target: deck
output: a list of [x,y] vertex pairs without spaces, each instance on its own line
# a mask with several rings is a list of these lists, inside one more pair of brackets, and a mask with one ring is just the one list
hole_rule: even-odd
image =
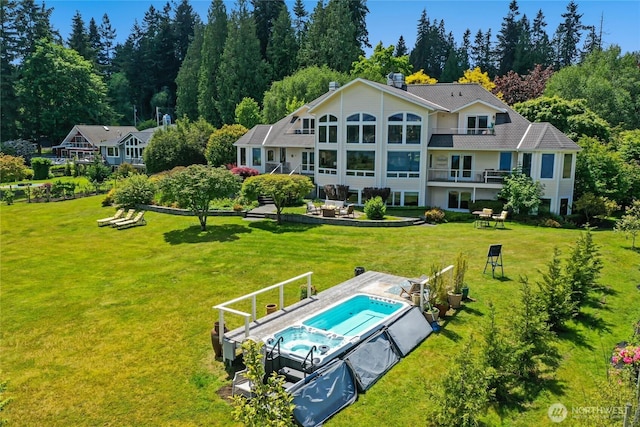
[[[335,303],[349,297],[358,292],[363,292],[384,297],[404,301],[408,300],[397,295],[398,286],[410,278],[372,271],[364,273],[321,292],[316,295],[279,310],[274,313],[260,318],[250,324],[250,334],[253,338],[261,340],[305,318],[309,317]],[[240,344],[245,338],[245,328],[243,326],[224,333],[225,341]]]

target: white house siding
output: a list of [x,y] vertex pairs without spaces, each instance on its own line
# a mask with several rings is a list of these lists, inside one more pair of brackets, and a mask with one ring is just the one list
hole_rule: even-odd
[[[316,182],[319,187],[328,184],[348,185],[351,190],[361,190],[366,187],[389,187],[394,191],[403,191],[417,192],[421,205],[425,202],[427,152],[429,117],[430,111],[415,104],[388,94],[363,84],[359,84],[342,90],[339,96],[324,102],[321,107],[313,111],[316,118],[316,128],[320,125],[319,119],[329,113],[337,117],[338,134],[337,143],[319,143],[319,131],[316,132],[316,161],[320,161],[320,150],[337,150],[337,169],[335,175],[316,173]],[[412,113],[421,117],[421,144],[387,144],[387,117],[397,113]],[[387,178],[387,155],[388,151],[420,151],[420,178]],[[346,144],[347,117],[355,113],[367,113],[376,117],[376,144]],[[347,151],[375,151],[375,173],[373,177],[348,176],[346,167],[347,163]]]

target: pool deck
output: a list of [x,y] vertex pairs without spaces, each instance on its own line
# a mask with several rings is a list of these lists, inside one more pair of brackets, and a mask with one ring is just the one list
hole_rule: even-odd
[[[350,297],[357,293],[366,293],[397,300],[408,302],[409,300],[398,295],[399,285],[410,278],[372,271],[371,270],[332,287],[313,296],[258,319],[250,324],[250,336],[261,340],[318,312],[337,302]],[[243,326],[225,333],[224,337],[228,340],[240,344],[245,338],[245,328]]]

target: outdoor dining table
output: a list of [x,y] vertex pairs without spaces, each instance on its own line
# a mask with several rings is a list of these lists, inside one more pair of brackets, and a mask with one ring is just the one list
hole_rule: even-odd
[[489,221],[491,218],[491,214],[487,215],[486,213],[481,210],[477,211],[473,211],[472,214],[476,216],[476,218],[474,222],[474,228],[481,228],[486,226],[487,228],[489,225]]

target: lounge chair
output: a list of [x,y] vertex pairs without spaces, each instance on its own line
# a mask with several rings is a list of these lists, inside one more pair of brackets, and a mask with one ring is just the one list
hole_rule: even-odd
[[407,295],[405,296],[410,299],[414,293],[419,293],[420,291],[421,284],[423,285],[423,289],[426,290],[427,288],[428,276],[423,275],[416,279],[409,279],[404,282],[404,284],[400,285],[400,292],[399,296]]
[[136,210],[134,209],[129,209],[126,214],[126,215],[120,218],[109,221],[108,224],[113,227],[115,227],[117,223],[130,220],[134,217]]
[[495,221],[494,228],[498,228],[498,224],[501,224],[501,228],[505,228],[504,223],[506,219],[508,212],[503,210],[499,216],[492,216],[492,219]]
[[351,215],[352,218],[355,218],[354,207],[354,205],[353,204],[349,204],[346,208],[343,208],[339,209],[339,215],[342,216],[347,216]]
[[116,225],[115,225],[118,229],[122,229],[130,227],[142,225],[146,225],[146,222],[144,218],[144,211],[140,211],[133,219],[116,223]]
[[100,227],[108,225],[110,221],[121,219],[125,211],[124,209],[118,209],[114,215],[112,217],[104,218],[97,220],[98,226]]

